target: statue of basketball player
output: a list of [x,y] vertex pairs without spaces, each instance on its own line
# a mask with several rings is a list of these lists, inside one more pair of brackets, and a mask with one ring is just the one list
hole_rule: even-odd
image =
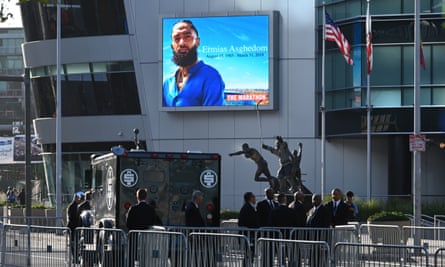
[[302,190],[301,185],[302,185],[301,174],[301,169],[300,165],[302,156],[302,148],[303,146],[301,142],[298,145],[298,150],[295,150],[292,152],[293,156],[291,174],[292,179],[294,179],[296,188],[292,188],[292,191],[300,191]]
[[[271,175],[268,166],[267,162],[262,156],[256,149],[252,148],[246,143],[245,142],[242,146],[242,150],[235,152],[229,154],[229,156],[241,155],[244,154],[246,158],[249,158],[254,161],[257,165],[257,169],[255,173],[254,180],[258,182],[269,182],[271,188],[272,188],[276,193],[279,188],[279,182],[277,178],[272,176]],[[263,174],[267,177],[260,177],[261,174]]]
[[292,170],[293,155],[289,150],[287,142],[284,141],[281,136],[276,136],[275,147],[273,147],[263,144],[261,148],[268,150],[279,158],[280,167],[278,171],[278,179],[280,183],[280,192],[287,192],[288,190],[286,182],[288,182],[290,186],[289,190],[293,190],[295,187],[295,182],[291,172]]

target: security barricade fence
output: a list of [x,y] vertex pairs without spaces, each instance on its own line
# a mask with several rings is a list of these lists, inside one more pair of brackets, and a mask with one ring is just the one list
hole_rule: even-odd
[[[437,227],[405,227],[401,229],[396,226],[370,225],[361,225],[358,235],[355,227],[317,228],[219,228],[167,227],[154,230],[124,232],[120,229],[108,228],[77,228],[72,234],[68,228],[9,224],[0,224],[0,267],[42,266],[103,267],[182,266],[222,266],[226,267],[245,266],[261,267],[266,266],[429,266],[445,266],[445,243],[442,237],[443,228]],[[420,245],[414,244],[413,230],[420,239]],[[376,234],[372,230],[378,230],[376,238],[370,236]]]
[[21,225],[4,225],[2,233],[2,249],[1,260],[2,266],[65,266],[69,265],[69,240],[70,232],[68,228]]
[[428,252],[424,247],[418,246],[394,245],[372,244],[362,244],[342,243],[343,242],[335,244],[334,249],[334,264],[336,267],[363,266],[369,267],[378,266],[410,266],[423,267],[432,266],[429,261]]
[[232,267],[245,266],[247,267],[252,266],[253,261],[250,243],[247,237],[243,235],[235,234],[207,233],[203,233],[191,232],[188,238],[189,246],[188,260],[189,258],[189,266],[200,267],[210,267],[223,266]]
[[[45,226],[56,227],[57,225],[58,219],[60,222],[63,218],[52,216],[31,216],[27,217],[23,216],[0,216],[0,221],[5,224],[11,224],[28,225]],[[61,225],[64,225],[63,221]]]
[[122,229],[108,228],[90,228],[82,227],[80,228],[76,228],[72,237],[74,249],[72,251],[72,264],[76,265],[79,264],[84,267],[103,266],[115,267],[127,266],[127,253],[128,245],[126,233]]
[[255,261],[255,267],[282,267],[311,266],[315,267],[320,266],[328,267],[331,266],[331,255],[329,245],[324,241],[304,241],[298,240],[261,238],[258,240],[257,253],[259,256]]
[[437,227],[445,227],[445,215],[434,215],[433,218],[434,226]]
[[[408,245],[418,245],[423,246],[427,248],[430,254],[434,254],[437,249],[445,246],[445,227],[430,227],[408,226],[404,226],[402,229],[404,240],[406,240]],[[417,235],[418,239],[414,240]],[[419,244],[415,244],[416,241]]]
[[434,266],[445,266],[445,247],[441,247],[436,250],[434,254]]
[[[259,238],[267,238],[284,239],[282,232],[284,228],[258,228],[236,227],[208,227],[204,228],[200,227],[194,227],[174,226],[170,226],[167,228],[169,231],[180,232],[187,236],[192,232],[209,233],[232,234],[240,234],[246,236],[249,240],[251,248],[251,251],[255,251],[256,244]],[[253,255],[254,258],[258,255]]]
[[300,240],[321,241],[325,241],[331,248],[338,242],[344,242],[355,243],[359,242],[359,238],[356,226],[352,225],[345,225],[343,226],[337,226],[334,228],[315,228],[309,227],[295,228],[291,228],[290,237],[291,240]]
[[359,230],[361,243],[368,244],[390,244],[395,245],[406,244],[406,240],[402,240],[402,232],[400,227],[396,225],[389,225],[367,224],[361,224]]
[[177,232],[171,232],[155,230],[148,230],[146,231],[130,231],[128,234],[128,241],[129,245],[128,248],[129,266],[158,266],[187,267],[187,256],[188,246],[187,238],[183,233]]

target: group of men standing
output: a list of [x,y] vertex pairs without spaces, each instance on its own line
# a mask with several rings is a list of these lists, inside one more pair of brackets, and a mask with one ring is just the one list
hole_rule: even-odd
[[269,188],[265,191],[265,199],[257,203],[255,195],[251,192],[244,193],[244,204],[240,210],[238,224],[241,227],[255,228],[262,227],[334,227],[338,225],[346,225],[348,221],[352,220],[357,211],[356,205],[351,205],[342,200],[342,193],[340,189],[336,188],[332,190],[332,200],[325,204],[322,204],[321,195],[315,193],[312,197],[312,207],[308,210],[304,204],[305,194],[301,191],[297,191],[294,195],[294,200],[289,205],[287,196],[281,193],[275,198],[273,189]]

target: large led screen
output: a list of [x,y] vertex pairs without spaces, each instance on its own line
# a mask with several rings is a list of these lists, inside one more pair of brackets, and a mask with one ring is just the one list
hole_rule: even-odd
[[278,53],[276,53],[276,26],[277,12],[249,15],[206,16],[196,17],[163,17],[162,22],[162,77],[161,110],[172,111],[201,110],[246,110],[259,108],[264,109],[276,109],[276,91],[277,87],[275,76]]

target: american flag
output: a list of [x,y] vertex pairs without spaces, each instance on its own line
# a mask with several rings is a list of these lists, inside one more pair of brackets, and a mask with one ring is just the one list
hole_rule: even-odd
[[325,10],[326,25],[325,26],[325,38],[327,41],[331,41],[336,42],[341,52],[345,59],[348,64],[353,65],[353,61],[351,56],[350,53],[350,47],[349,43],[341,31]]
[[368,74],[370,74],[372,69],[373,63],[373,54],[372,39],[372,35],[371,18],[369,8],[369,0],[367,6],[366,25],[366,41],[367,61],[367,70]]

